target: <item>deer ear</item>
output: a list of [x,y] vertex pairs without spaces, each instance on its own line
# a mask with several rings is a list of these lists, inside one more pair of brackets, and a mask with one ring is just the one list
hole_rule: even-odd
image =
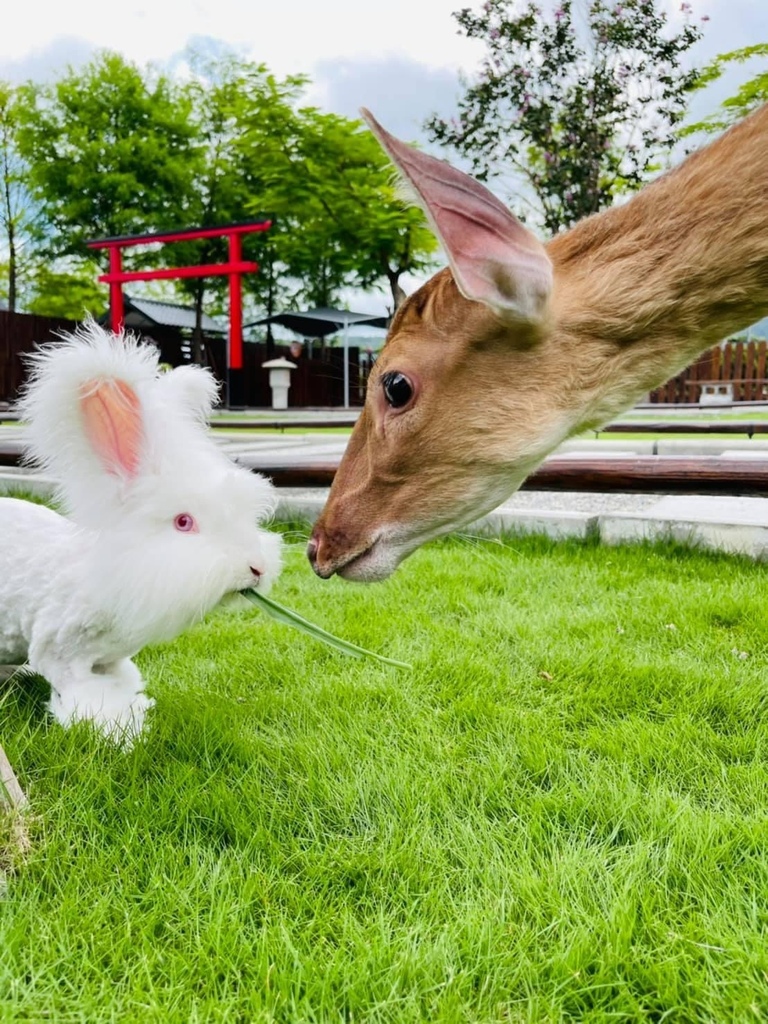
[[141,404],[134,390],[124,381],[117,379],[91,380],[80,387],[79,400],[86,439],[108,473],[130,479],[136,478],[139,470],[144,432]]
[[418,201],[446,252],[457,287],[466,298],[485,303],[504,319],[538,322],[543,319],[552,287],[552,267],[543,245],[491,192],[470,176],[437,159],[401,142],[385,130],[366,109],[361,109],[362,116],[384,149],[415,193]]

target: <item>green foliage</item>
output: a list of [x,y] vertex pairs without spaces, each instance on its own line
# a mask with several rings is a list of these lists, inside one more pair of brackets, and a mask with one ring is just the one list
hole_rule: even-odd
[[20,147],[29,167],[31,187],[43,209],[49,231],[48,248],[52,255],[84,255],[86,239],[135,233],[178,223],[180,198],[188,191],[194,169],[189,158],[195,142],[183,93],[164,76],[143,72],[117,54],[104,51],[82,70],[71,70],[52,85],[25,87],[30,100],[26,123],[20,135]]
[[483,41],[488,51],[476,82],[467,85],[459,106],[459,119],[431,118],[426,126],[435,140],[467,157],[480,180],[511,171],[534,197],[536,216],[551,234],[612,203],[616,194],[639,189],[677,140],[676,128],[682,117],[697,73],[683,69],[682,58],[702,34],[689,18],[690,5],[683,3],[684,22],[678,33],[669,31],[668,19],[657,0],[625,0],[621,4],[599,0],[562,0],[553,12],[545,14],[533,0],[486,0],[478,14],[467,7],[454,15],[465,36]]
[[389,284],[394,308],[403,296],[398,282],[405,271],[418,272],[431,266],[436,243],[419,210],[405,207],[395,199],[390,164],[373,136],[358,122],[311,108],[301,108],[284,136],[265,139],[258,114],[249,116],[240,148],[248,160],[259,161],[264,180],[259,202],[276,215],[276,232],[269,237],[276,258],[288,268],[291,276],[306,283],[299,291],[299,297],[313,305],[331,305],[343,285],[371,287],[383,279]]
[[[51,85],[27,84],[18,91],[18,124],[14,125],[13,145],[24,162],[26,179],[42,216],[36,243],[38,253],[51,261],[49,284],[69,273],[82,281],[92,268],[85,246],[86,239],[175,228],[217,226],[267,214],[275,220],[271,232],[246,239],[244,256],[260,263],[261,272],[244,279],[252,303],[269,314],[295,300],[321,305],[335,305],[344,286],[390,286],[394,304],[400,297],[399,278],[429,267],[436,244],[417,210],[405,209],[393,199],[389,162],[360,123],[301,105],[308,80],[303,76],[274,77],[266,66],[223,53],[214,60],[189,53],[190,78],[184,84],[129,63],[117,54],[104,52],[82,70],[71,70]],[[129,266],[197,264],[226,260],[225,241],[215,239],[163,247],[159,252],[132,251]],[[214,298],[211,312],[226,307],[226,279],[190,280],[176,285],[202,310],[206,293]],[[39,310],[44,300],[39,291],[31,303]],[[72,309],[81,301],[81,294],[72,294]],[[0,91],[0,133],[3,96]]]
[[212,618],[177,641],[145,650],[139,658],[157,703],[148,735],[128,752],[116,750],[83,725],[66,732],[44,720],[45,686],[18,682],[0,694],[3,745],[31,800],[31,852],[0,901],[0,1020],[109,1021],[117,1024],[249,1022],[528,1022],[760,1021],[768,1015],[766,924],[768,747],[764,565],[670,547],[618,548],[509,537],[500,541],[447,541],[422,548],[386,583],[365,587],[314,579],[299,548],[291,549],[275,596],[338,634],[414,664],[410,673],[342,657],[253,611]]
[[99,268],[93,262],[83,262],[70,271],[64,269],[54,270],[45,262],[38,267],[30,282],[30,295],[25,305],[27,312],[44,316],[82,320],[87,313],[96,318],[106,311],[105,289],[97,283]]
[[[178,203],[184,211],[184,226],[207,227],[250,220],[253,198],[264,191],[261,160],[247,161],[242,159],[240,150],[246,112],[253,111],[262,121],[266,138],[273,137],[276,145],[294,118],[293,108],[304,84],[304,78],[290,76],[281,82],[271,75],[265,65],[245,61],[232,54],[219,54],[215,61],[193,51],[187,54],[192,77],[183,89],[196,141],[190,190]],[[289,279],[289,269],[282,263],[277,267],[272,256],[274,227],[269,235],[245,236],[243,255],[260,263],[260,272],[243,278],[244,293],[259,308],[266,306],[271,313],[288,299],[295,289]],[[228,257],[226,238],[177,243],[161,254],[172,265],[189,265],[226,261]],[[214,277],[179,281],[178,291],[192,297],[199,318],[205,302],[208,311],[225,313],[228,303],[228,282],[226,278]],[[263,207],[256,207],[254,218],[264,214]]]
[[[722,102],[719,110],[701,121],[685,126],[679,133],[683,137],[701,133],[718,134],[768,101],[768,70],[763,70],[741,85],[736,94]],[[719,80],[725,72],[735,64],[741,64],[755,59],[768,57],[768,43],[760,43],[719,55],[703,69],[696,84],[696,89],[702,89]]]
[[395,304],[401,296],[398,290],[401,274],[429,268],[436,244],[419,211],[405,208],[394,199],[389,162],[362,123],[301,104],[308,82],[304,75],[278,80],[267,67],[232,58],[226,62],[198,66],[199,78],[193,87],[197,122],[205,128],[207,165],[215,168],[217,159],[227,162],[218,184],[228,182],[240,205],[252,216],[268,214],[274,221],[269,233],[247,240],[248,252],[260,262],[261,272],[247,283],[269,312],[289,300],[322,306],[336,304],[340,290],[347,286],[371,287],[387,281]]

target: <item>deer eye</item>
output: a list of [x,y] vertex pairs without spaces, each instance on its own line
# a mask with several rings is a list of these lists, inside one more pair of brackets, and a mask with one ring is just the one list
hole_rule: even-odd
[[177,514],[174,520],[174,526],[177,531],[182,532],[198,532],[198,529],[196,521],[193,516],[187,513]]
[[399,372],[388,372],[383,375],[381,379],[381,383],[385,399],[392,408],[401,408],[408,404],[413,395],[413,388],[411,382],[406,376]]

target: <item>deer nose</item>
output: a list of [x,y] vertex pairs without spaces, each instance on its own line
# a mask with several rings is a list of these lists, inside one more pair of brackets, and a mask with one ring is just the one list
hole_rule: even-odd
[[317,568],[316,567],[318,548],[319,547],[318,542],[313,535],[308,542],[307,547],[307,557],[313,569]]
[[307,556],[314,572],[323,579],[329,578],[335,573],[333,554],[333,537],[321,527],[316,526],[314,531],[307,545]]

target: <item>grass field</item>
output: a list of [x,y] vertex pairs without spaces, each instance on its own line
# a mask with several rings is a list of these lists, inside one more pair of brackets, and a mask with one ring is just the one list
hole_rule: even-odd
[[44,720],[42,684],[14,684],[0,692],[3,743],[32,799],[32,853],[0,897],[0,1021],[36,1022],[461,1022],[768,1021],[768,638],[765,567],[742,560],[670,547],[607,548],[533,538],[433,543],[409,559],[391,581],[368,588],[312,578],[298,542],[274,597],[329,629],[413,665],[411,673],[349,660],[252,611],[212,618],[174,643],[147,650],[138,657],[158,702],[149,734],[127,753],[114,749],[81,725],[65,733]]

